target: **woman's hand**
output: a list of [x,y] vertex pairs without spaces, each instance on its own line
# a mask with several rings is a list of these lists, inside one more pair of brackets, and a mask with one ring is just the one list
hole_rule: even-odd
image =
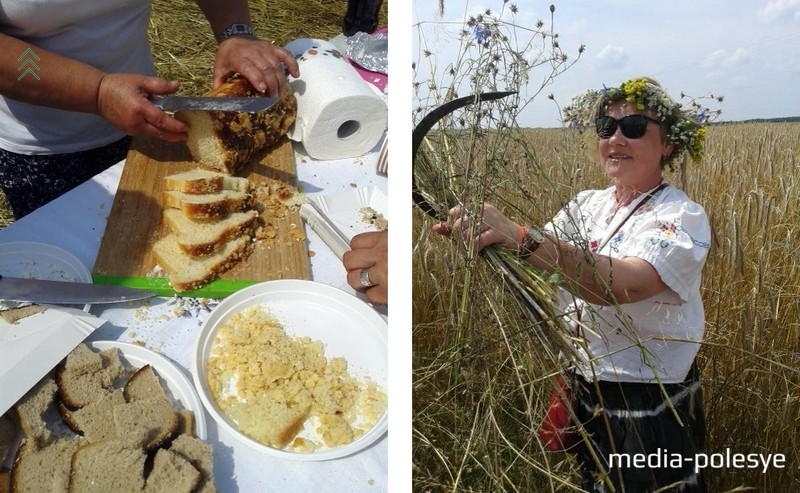
[[520,225],[507,218],[494,205],[483,203],[477,214],[466,211],[460,206],[453,207],[448,213],[449,221],[439,223],[433,226],[433,231],[439,234],[450,236],[454,234],[462,237],[465,243],[474,242],[478,252],[493,244],[499,244],[515,252],[519,249],[519,241]]
[[[380,304],[388,303],[388,230],[378,232],[368,232],[354,236],[350,243],[351,249],[343,254],[343,264],[347,271],[347,283],[356,290],[364,293],[370,302]],[[363,285],[365,280],[369,280],[369,285]]]
[[235,73],[239,73],[244,77],[258,90],[272,96],[280,96],[282,88],[286,81],[285,69],[294,77],[299,77],[299,70],[297,62],[292,54],[286,49],[252,37],[234,36],[221,42],[217,50],[213,71],[213,88],[217,87]]
[[136,74],[123,73],[121,74],[104,74],[100,81],[97,93],[97,113],[113,125],[129,135],[145,134],[170,142],[186,140],[188,127],[151,103],[148,96],[170,94],[178,88],[178,81],[171,81],[158,77],[152,77]]

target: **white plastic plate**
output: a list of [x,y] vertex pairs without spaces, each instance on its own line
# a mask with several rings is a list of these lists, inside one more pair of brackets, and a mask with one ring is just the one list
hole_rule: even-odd
[[381,438],[387,431],[388,417],[386,412],[370,430],[352,443],[339,447],[304,453],[281,450],[264,445],[239,432],[235,425],[216,405],[207,384],[205,362],[212,348],[219,326],[234,314],[254,305],[264,305],[280,322],[290,336],[304,336],[321,341],[325,346],[325,354],[328,359],[339,356],[347,360],[349,374],[357,378],[368,376],[386,391],[388,380],[388,364],[387,323],[374,309],[354,296],[330,286],[305,280],[278,280],[257,284],[234,293],[219,304],[203,324],[193,355],[192,372],[197,391],[208,412],[219,425],[253,448],[275,457],[291,460],[314,461],[334,459],[354,454]]
[[[9,243],[0,243],[0,275],[23,278],[91,283],[92,279],[90,271],[75,256],[60,248],[49,244],[34,242],[11,242]],[[91,305],[85,305],[83,309],[88,312]]]
[[199,399],[190,379],[173,363],[164,356],[142,346],[128,343],[113,341],[95,341],[88,344],[93,348],[99,350],[103,350],[113,347],[118,348],[124,358],[132,367],[137,369],[149,364],[165,383],[168,389],[167,395],[173,399],[173,406],[188,409],[194,413],[196,436],[204,441],[207,437],[206,422],[202,404]]
[[319,195],[310,197],[306,200],[315,202],[318,208],[324,215],[348,240],[357,234],[370,231],[375,231],[379,229],[364,218],[368,209],[373,209],[383,217],[388,223],[388,198],[381,190],[374,186],[370,186],[329,195]]

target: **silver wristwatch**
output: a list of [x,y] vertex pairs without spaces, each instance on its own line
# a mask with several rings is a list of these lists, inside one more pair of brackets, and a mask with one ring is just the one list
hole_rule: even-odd
[[236,23],[229,26],[221,33],[217,37],[218,44],[230,37],[236,36],[245,35],[256,37],[257,36],[255,32],[251,26],[247,24]]

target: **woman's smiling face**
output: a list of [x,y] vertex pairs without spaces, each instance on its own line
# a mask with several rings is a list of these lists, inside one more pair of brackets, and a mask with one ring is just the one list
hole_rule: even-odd
[[[623,135],[621,129],[617,128],[614,134],[606,139],[599,139],[598,145],[600,161],[606,173],[616,186],[632,187],[640,192],[652,187],[654,182],[660,181],[662,175],[661,156],[669,154],[674,146],[663,144],[659,124],[649,121],[644,135],[637,139],[628,138]],[[635,105],[626,101],[616,101],[611,103],[604,114],[618,120],[628,115],[641,114],[652,117],[648,112],[637,109]]]

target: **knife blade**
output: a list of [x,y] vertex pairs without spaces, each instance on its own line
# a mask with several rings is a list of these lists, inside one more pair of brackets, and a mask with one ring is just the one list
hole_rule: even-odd
[[194,97],[170,95],[159,99],[153,99],[154,104],[158,107],[166,111],[176,111],[180,110],[189,111],[210,111],[243,112],[252,113],[266,111],[277,103],[281,98],[277,97]]
[[24,278],[17,278],[0,275],[0,300],[60,305],[113,303],[138,300],[156,296],[152,292],[121,286],[101,285],[79,282],[43,280]]

